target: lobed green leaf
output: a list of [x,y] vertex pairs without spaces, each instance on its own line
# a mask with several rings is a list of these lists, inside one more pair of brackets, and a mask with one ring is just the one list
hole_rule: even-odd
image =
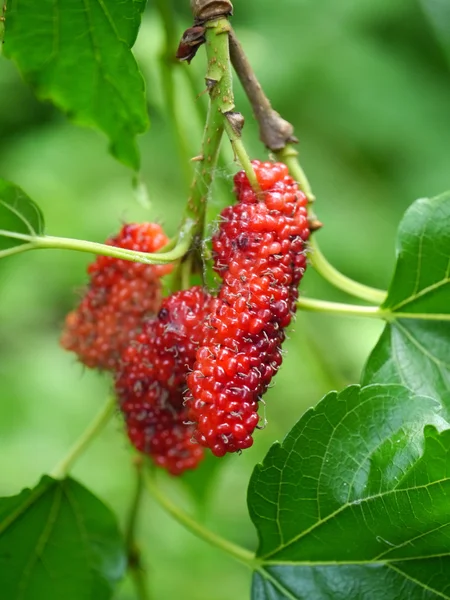
[[[376,383],[401,383],[417,392],[440,398],[450,411],[450,354],[449,350],[450,330],[450,192],[431,199],[421,199],[415,202],[406,213],[399,227],[397,250],[397,265],[387,298],[383,306],[399,316],[388,323],[366,366],[362,380],[363,384]],[[420,313],[421,319],[401,318],[402,314],[414,315]]]
[[23,76],[34,87],[38,97],[51,101],[78,123],[99,129],[109,137],[111,151],[116,158],[134,169],[139,169],[139,155],[135,137],[146,130],[148,125],[144,82],[131,50],[139,28],[141,14],[145,6],[145,0],[83,0],[64,0],[57,2],[26,0],[9,0],[5,36],[4,53],[16,63]]
[[249,485],[248,500],[250,515],[257,529],[260,542],[257,554],[260,562],[253,584],[253,600],[284,598],[316,600],[334,598],[393,600],[399,598],[450,598],[450,587],[446,573],[450,563],[450,424],[443,418],[440,404],[434,399],[417,395],[401,385],[374,385],[363,388],[352,386],[338,394],[333,392],[300,419],[282,443],[272,446],[262,465],[256,466]]
[[44,476],[36,488],[23,490],[19,495],[0,499],[0,568],[3,598],[24,598],[31,600],[77,600],[86,599],[105,600],[111,597],[117,583],[123,576],[126,565],[126,556],[114,514],[87,489],[70,478],[60,481]]

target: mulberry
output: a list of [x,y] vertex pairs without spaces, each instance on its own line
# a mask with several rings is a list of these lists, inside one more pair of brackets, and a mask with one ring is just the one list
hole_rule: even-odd
[[213,238],[213,252],[216,270],[223,280],[218,297],[212,305],[211,314],[205,326],[205,335],[197,354],[193,372],[189,374],[187,379],[190,392],[187,397],[189,419],[197,424],[195,437],[200,444],[210,448],[217,457],[247,448],[253,444],[252,434],[258,423],[258,402],[281,365],[281,345],[285,338],[283,329],[288,326],[296,309],[297,288],[306,267],[305,246],[309,233],[306,207],[307,199],[290,176],[285,164],[254,161],[253,166],[261,191],[260,195],[255,193],[243,171],[235,176],[235,190],[239,204],[223,209],[219,229]]
[[[172,265],[147,265],[104,256],[100,256],[87,268],[90,280],[89,286],[78,307],[66,317],[65,326],[61,339],[61,344],[65,349],[75,352],[86,366],[105,370],[112,370],[116,368],[122,351],[140,328],[145,319],[153,316],[158,311],[161,301],[161,286],[160,277],[171,271]],[[159,224],[125,224],[117,236],[107,240],[106,244],[126,249],[151,253],[159,250],[169,241]]]

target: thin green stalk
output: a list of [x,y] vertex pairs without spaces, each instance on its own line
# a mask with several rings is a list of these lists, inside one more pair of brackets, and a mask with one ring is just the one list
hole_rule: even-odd
[[231,29],[228,19],[223,18],[218,20],[207,23],[206,44],[208,64],[207,84],[210,90],[211,101],[217,108],[223,117],[223,124],[232,146],[235,155],[245,172],[254,190],[259,192],[259,186],[252,165],[241,138],[241,132],[243,125],[243,116],[235,112],[232,74],[229,41],[229,36]]
[[99,413],[75,443],[67,455],[53,470],[49,475],[55,479],[64,479],[70,471],[76,461],[84,452],[89,445],[94,439],[103,429],[116,411],[116,403],[115,398],[111,397]]
[[[378,304],[382,304],[385,300],[387,296],[386,291],[380,290],[360,283],[344,275],[331,265],[320,250],[316,236],[312,236],[309,245],[309,260],[311,264],[319,274],[336,287],[355,297]],[[307,196],[310,200],[314,199],[309,182],[298,160],[298,151],[289,143],[285,149],[277,153],[278,158],[287,165],[291,174],[298,183],[300,188]]]
[[144,487],[143,466],[143,460],[141,456],[137,456],[135,460],[136,478],[136,484],[125,530],[125,544],[127,551],[128,563],[128,567],[131,578],[132,577],[138,600],[149,600],[150,595],[144,569],[142,565],[141,552],[135,537],[138,518],[143,496]]
[[420,320],[431,321],[450,321],[450,314],[438,313],[420,313],[393,311],[376,306],[361,306],[350,304],[327,301],[303,297],[298,300],[297,305],[300,310],[312,312],[326,313],[339,315],[382,319],[383,320],[390,322],[400,319]]
[[242,141],[241,134],[235,130],[227,118],[225,118],[225,129],[233,149],[236,158],[237,158],[246,174],[252,188],[256,193],[260,192],[260,188],[250,158]]
[[[195,110],[197,114],[198,123],[204,123],[206,118],[207,111],[204,106],[199,97],[198,82],[191,67],[185,63],[183,65],[182,72],[185,77],[187,82],[196,101],[194,102]],[[220,169],[227,170],[228,159],[225,153],[225,146],[221,144],[218,161]],[[230,191],[227,181],[223,178],[219,178],[216,185],[219,185],[221,189],[221,194],[226,198]]]
[[297,182],[300,188],[311,202],[315,201],[315,197],[308,179],[298,159],[298,150],[291,144],[287,144],[284,148],[276,153],[276,155],[279,160],[287,165],[291,174]]
[[0,236],[23,240],[29,242],[22,251],[33,249],[49,249],[72,250],[107,256],[120,259],[148,264],[166,264],[171,263],[183,257],[189,249],[193,237],[194,227],[194,221],[187,219],[180,231],[175,247],[167,252],[155,253],[147,253],[134,251],[89,241],[50,236],[35,236],[0,230]]
[[226,18],[206,23],[206,46],[207,64],[206,82],[209,93],[210,100],[206,123],[203,137],[201,154],[196,163],[194,179],[191,190],[191,195],[188,201],[186,214],[189,218],[197,221],[196,233],[199,239],[203,236],[208,194],[211,188],[217,164],[220,147],[225,125],[222,115],[233,110],[232,77],[229,61],[227,32],[230,26]]
[[196,222],[196,233],[199,239],[201,238],[203,233],[208,196],[213,182],[221,141],[223,134],[223,122],[215,104],[211,101],[207,117],[202,144],[202,153],[200,159],[196,162],[196,166],[194,178],[191,188],[191,193],[187,205],[186,213],[188,217]]
[[252,569],[258,564],[253,553],[225,539],[211,531],[205,528],[188,514],[181,510],[179,506],[166,497],[163,492],[159,489],[155,480],[155,475],[153,470],[147,470],[145,477],[145,481],[147,489],[151,495],[164,510],[183,526],[197,537],[218,548],[225,552],[240,562]]
[[386,291],[364,285],[346,276],[331,265],[320,250],[314,235],[309,242],[309,249],[308,256],[310,264],[315,268],[315,270],[336,287],[349,294],[360,299],[378,304],[382,304],[386,299],[387,295]]
[[391,314],[389,311],[385,311],[376,306],[360,306],[349,304],[306,298],[303,297],[298,300],[297,305],[300,310],[333,314],[345,316],[353,316],[383,319],[387,319],[387,316]]
[[3,258],[24,252],[28,250],[34,249],[34,247],[35,247],[33,243],[27,243],[19,246],[17,246],[0,251],[0,259]]

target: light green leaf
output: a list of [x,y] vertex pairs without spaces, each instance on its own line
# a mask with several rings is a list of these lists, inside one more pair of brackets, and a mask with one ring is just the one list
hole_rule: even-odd
[[125,164],[135,169],[139,168],[139,155],[135,137],[146,130],[148,123],[143,79],[131,51],[139,27],[141,13],[145,5],[145,0],[83,0],[62,0],[58,2],[27,0],[9,0],[4,47],[4,54],[15,61],[25,79],[32,84],[40,98],[50,100],[78,123],[99,129],[109,137],[112,154]]
[[44,600],[105,600],[111,597],[117,583],[123,576],[126,565],[126,557],[115,517],[105,505],[85,488],[71,478],[59,481],[44,476],[39,484],[32,490],[26,489],[16,496],[0,499],[0,577],[2,585],[2,596],[9,599]]
[[[450,411],[450,353],[449,349],[450,331],[450,192],[434,198],[417,200],[406,213],[399,227],[396,270],[383,308],[389,309],[398,317],[387,325],[366,366],[362,380],[363,384],[376,383],[401,383],[417,392],[440,398]],[[422,318],[401,318],[402,314],[418,315]]]
[[[28,239],[40,235],[44,234],[44,219],[40,208],[16,185],[7,181],[0,179],[0,257],[15,253],[30,244]],[[18,234],[19,238],[10,237],[9,234],[13,235]],[[20,239],[22,235],[24,239]]]
[[256,466],[250,482],[248,496],[249,510],[260,540],[257,556],[260,562],[254,581],[253,600],[277,599],[318,600],[333,598],[392,600],[401,598],[426,599],[450,598],[450,587],[447,574],[450,563],[450,426],[442,417],[440,404],[433,399],[417,395],[400,385],[374,385],[363,388],[351,386],[339,394],[333,392],[300,419],[282,443],[273,445],[262,465]]

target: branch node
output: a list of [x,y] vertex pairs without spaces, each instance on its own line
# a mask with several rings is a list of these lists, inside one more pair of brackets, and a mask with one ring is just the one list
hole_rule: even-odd
[[205,79],[207,91],[210,93],[212,92],[212,91],[218,83],[218,80],[207,77]]
[[233,111],[229,111],[223,114],[227,120],[230,124],[236,136],[241,137],[243,128],[245,123],[245,119],[241,113]]
[[322,222],[316,218],[310,218],[309,220],[308,218],[308,223],[309,229],[311,233],[315,232],[319,230],[324,226]]
[[195,56],[201,45],[205,43],[206,39],[205,34],[206,30],[204,26],[194,26],[187,29],[183,34],[177,50],[176,57],[179,61],[187,61],[189,65]]
[[191,8],[196,24],[205,23],[206,21],[215,20],[233,15],[233,3],[229,0],[191,0]]

